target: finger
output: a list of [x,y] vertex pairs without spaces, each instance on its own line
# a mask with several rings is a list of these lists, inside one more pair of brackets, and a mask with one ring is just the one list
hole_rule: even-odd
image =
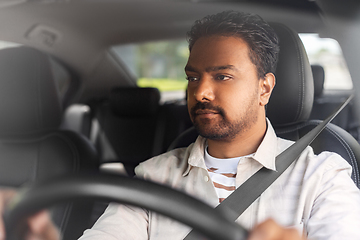
[[[13,199],[16,194],[16,191],[13,189],[0,189],[0,214],[3,215],[5,210],[6,206],[11,199]],[[2,215],[0,218],[0,240],[5,240],[6,235],[5,230],[5,226],[4,221]]]
[[37,234],[41,233],[46,227],[47,223],[48,220],[49,222],[49,218],[47,212],[47,211],[44,210],[28,218],[28,225],[31,232]]
[[[5,232],[5,225],[2,217],[0,217],[0,240],[5,240],[6,235]],[[3,209],[0,210],[2,212],[1,210]]]
[[51,220],[51,218],[48,211],[44,210],[29,218],[27,222],[28,222],[29,229],[28,238],[26,239],[41,239],[52,240],[56,240],[60,239],[60,235],[58,230],[54,225]]
[[264,240],[277,239],[275,238],[279,231],[280,231],[278,225],[272,220],[270,219],[256,226],[251,232],[248,240]]
[[303,240],[306,238],[301,237],[297,230],[292,228],[285,228],[279,225],[274,221],[270,219],[260,224],[254,228],[250,234],[249,239],[250,240]]

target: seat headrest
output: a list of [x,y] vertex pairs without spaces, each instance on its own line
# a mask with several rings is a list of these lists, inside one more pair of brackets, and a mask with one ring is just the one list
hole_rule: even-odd
[[314,81],[314,97],[318,97],[319,96],[323,93],[325,76],[324,68],[320,65],[311,65],[312,72]]
[[152,116],[157,114],[159,108],[160,94],[159,90],[155,88],[133,88],[123,87],[121,88],[116,88],[111,91],[109,99],[111,109],[115,115],[125,117],[139,117]]
[[272,23],[271,26],[273,27],[279,38],[280,46],[279,58],[275,75],[276,77],[276,85],[274,89],[267,108],[267,116],[275,127],[289,125],[305,121],[309,118],[313,104],[314,88],[313,77],[307,55],[303,45],[297,33],[284,25],[276,23]]
[[0,110],[1,114],[0,123],[0,136],[7,136],[23,134],[29,134],[41,132],[51,129],[58,128],[61,122],[62,110],[57,88],[52,71],[49,56],[37,50],[27,47],[11,48],[0,50]]

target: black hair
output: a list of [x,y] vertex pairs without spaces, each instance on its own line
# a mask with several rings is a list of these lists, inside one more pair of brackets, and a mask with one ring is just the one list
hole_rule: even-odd
[[271,26],[259,16],[254,14],[232,11],[226,11],[213,15],[209,15],[195,22],[191,29],[187,34],[190,53],[193,46],[198,39],[202,37],[207,37],[216,35],[238,37],[245,41],[248,45],[249,49],[249,56],[254,65],[256,66],[259,78],[263,78],[268,72],[275,73],[279,50],[279,43],[277,35]]

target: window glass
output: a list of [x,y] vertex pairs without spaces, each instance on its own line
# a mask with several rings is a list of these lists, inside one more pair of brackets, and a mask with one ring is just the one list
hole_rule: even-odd
[[[169,40],[163,41],[115,46],[111,49],[136,77],[138,86],[143,87],[155,87],[160,90],[162,97],[162,102],[180,99],[184,99],[187,82],[185,79],[184,66],[185,66],[189,55],[187,40]],[[336,40],[327,38],[320,38],[318,34],[300,34],[300,37],[303,42],[309,58],[310,64],[317,64],[323,66],[325,71],[325,78],[324,89],[352,89],[353,86],[349,72],[342,54],[341,48]]]
[[0,41],[0,49],[8,48],[13,47],[22,46],[19,44],[5,41]]
[[170,41],[151,42],[147,43],[123,45],[113,47],[112,50],[127,66],[130,71],[136,76],[138,86],[143,87],[155,87],[160,90],[162,98],[162,102],[175,100],[184,99],[187,83],[184,70],[189,54],[188,48],[188,44],[186,40],[168,40]]
[[325,76],[324,89],[352,89],[353,87],[352,81],[344,58],[341,50],[340,46],[336,40],[328,38],[320,38],[318,34],[300,34],[300,37],[303,43],[309,58],[310,64],[317,64],[323,66],[325,72]]

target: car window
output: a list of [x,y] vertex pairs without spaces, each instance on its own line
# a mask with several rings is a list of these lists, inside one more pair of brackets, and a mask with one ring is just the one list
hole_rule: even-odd
[[299,34],[300,37],[303,43],[309,58],[310,64],[317,64],[323,66],[325,72],[325,76],[324,89],[352,89],[353,86],[349,71],[348,69],[339,44],[336,40],[329,38],[322,38],[317,34]]
[[0,49],[3,49],[12,47],[21,46],[21,45],[16,43],[5,41],[0,41]]
[[[188,48],[188,44],[186,40],[170,40],[166,41],[152,42],[145,43],[122,45],[112,47],[112,51],[116,54],[132,73],[136,77],[138,86],[143,87],[155,87],[159,89],[161,93],[162,102],[184,99],[187,82],[185,79],[184,67],[186,64],[189,53]],[[323,66],[325,71],[325,78],[324,89],[352,89],[353,87],[351,78],[339,44],[336,40],[328,38],[320,38],[318,34],[300,34],[300,37],[303,42],[309,58],[310,64],[317,64]]]
[[185,94],[187,83],[185,78],[184,65],[185,67],[189,53],[187,40],[167,40],[169,41],[150,42],[146,43],[123,45],[112,47],[112,50],[136,77],[138,86],[143,87],[155,87],[159,89],[161,93],[161,101],[165,102],[177,100],[185,98]]

